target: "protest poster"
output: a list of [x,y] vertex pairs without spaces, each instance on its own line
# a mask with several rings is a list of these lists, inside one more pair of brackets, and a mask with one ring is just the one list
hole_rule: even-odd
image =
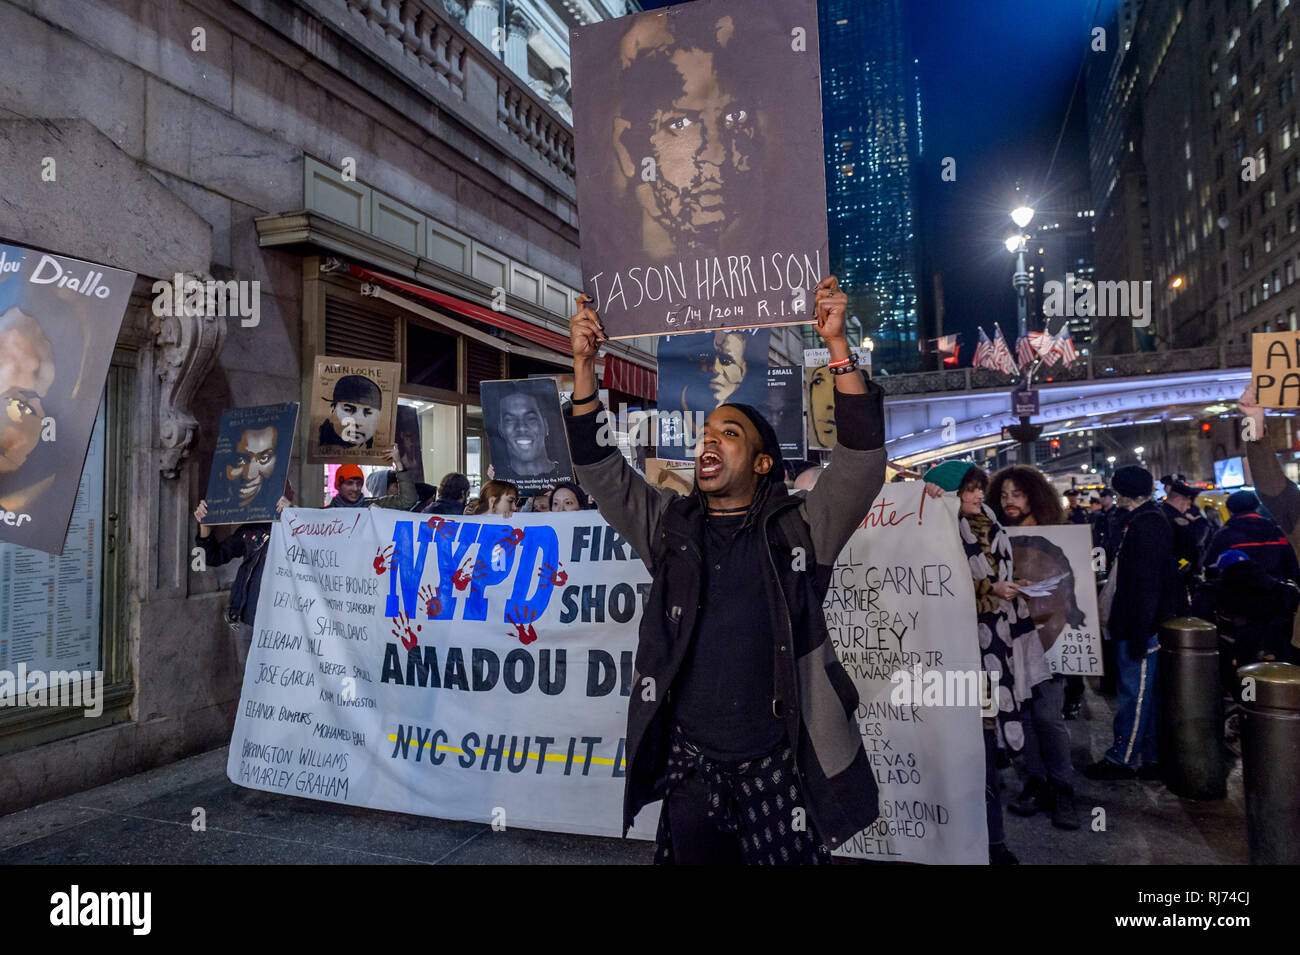
[[816,0],[699,0],[656,11],[583,25],[571,31],[575,142],[583,285],[611,338],[808,322],[815,287],[829,272]]
[[384,452],[394,444],[398,386],[401,379],[401,364],[340,357],[320,356],[316,359],[309,417],[307,460],[312,463],[348,463],[377,465],[388,463]]
[[62,553],[114,347],[136,277],[134,273],[12,245],[0,244],[0,398],[4,406],[0,418],[0,541],[58,555]]
[[1257,390],[1257,403],[1263,408],[1300,408],[1300,331],[1284,331],[1273,333],[1256,333],[1251,335],[1252,349],[1252,379]]
[[[987,864],[988,846],[984,796],[985,773],[979,686],[981,665],[973,583],[958,531],[956,495],[928,499],[921,482],[886,484],[836,562],[830,588],[823,605],[830,638],[860,697],[858,716],[865,747],[878,783],[880,819],[846,843],[837,854],[856,858],[934,864]],[[943,693],[931,694],[937,682]]]
[[[833,448],[836,443],[837,430],[835,425],[834,376],[829,369],[829,350],[825,348],[804,349],[804,384],[807,394],[807,448],[825,450]],[[850,350],[857,357],[860,369],[869,375],[871,368],[871,350],[864,347],[855,347]]]
[[424,466],[420,428],[419,413],[414,405],[399,401],[396,422],[396,442],[399,448],[399,456],[404,469],[409,472],[413,481],[419,483],[425,481]]
[[[639,622],[652,582],[643,564],[597,513],[587,511],[531,515],[431,518],[374,508],[346,513],[287,508],[274,527],[227,768],[231,781],[250,788],[358,806],[517,827],[608,836],[620,834],[627,708]],[[880,820],[845,845],[848,856],[930,863],[984,863],[987,859],[983,790],[983,750],[978,706],[941,706],[918,694],[917,702],[893,702],[907,674],[965,674],[979,668],[973,587],[956,532],[956,500],[923,500],[920,483],[887,486],[838,560],[824,606],[831,638],[862,699],[857,716],[880,789]],[[651,839],[659,815],[657,804],[641,810],[631,836]]]
[[274,521],[276,517],[275,505],[283,494],[291,458],[299,406],[297,401],[270,405],[225,409],[221,415],[206,494],[207,512],[203,525],[216,525]]
[[[445,518],[374,508],[345,512],[287,508],[274,526],[227,769],[231,781],[250,788],[359,806],[520,828],[614,836],[621,835],[626,718],[639,620],[651,583],[644,564],[594,511]],[[658,818],[658,805],[644,808],[631,835],[651,839]]]
[[767,399],[762,411],[776,432],[783,457],[787,460],[806,460],[806,434],[804,424],[804,395],[802,370],[798,365],[770,366],[767,370]]
[[483,381],[480,386],[483,419],[495,479],[512,482],[522,490],[533,491],[561,481],[572,480],[572,465],[556,381],[552,377]]
[[668,460],[687,460],[693,457],[695,440],[704,421],[713,410],[725,403],[744,403],[764,411],[768,408],[768,364],[770,329],[758,328],[672,336],[661,339],[658,350],[658,392],[657,409],[659,457]]
[[1028,582],[1022,589],[1052,672],[1075,676],[1102,676],[1101,635],[1095,577],[1093,570],[1091,527],[1077,524],[1006,527],[1012,548],[1015,580]]
[[668,487],[684,496],[691,494],[694,490],[695,468],[693,460],[689,462],[673,461],[647,457],[645,473],[647,482],[654,487]]

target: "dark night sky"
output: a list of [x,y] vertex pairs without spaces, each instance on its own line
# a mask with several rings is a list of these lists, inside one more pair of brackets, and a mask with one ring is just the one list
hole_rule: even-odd
[[[1089,0],[904,0],[921,79],[924,151],[918,176],[921,207],[922,282],[928,285],[931,271],[942,271],[946,304],[945,332],[962,332],[962,363],[968,365],[976,338],[975,325],[983,324],[990,336],[995,319],[1014,340],[1015,300],[1010,281],[1012,262],[1001,242],[1014,228],[1007,214],[1016,203],[1015,183],[1021,179],[1032,203],[1049,203],[1069,190],[1088,187],[1085,88],[1080,77],[1070,118],[1049,180],[1048,169],[1081,63],[1090,54],[1091,25],[1105,25],[1116,0]],[[956,161],[956,182],[940,181],[941,160],[951,155]],[[642,0],[646,9],[670,6],[666,0]]]

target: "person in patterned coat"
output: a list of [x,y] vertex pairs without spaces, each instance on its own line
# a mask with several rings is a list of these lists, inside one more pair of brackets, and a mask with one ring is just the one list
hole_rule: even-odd
[[1015,640],[1035,630],[1027,604],[1014,581],[1010,539],[983,498],[990,480],[986,471],[969,462],[950,461],[926,471],[927,492],[937,497],[945,490],[959,494],[959,531],[974,583],[982,668],[987,674],[997,673],[997,718],[985,717],[983,729],[986,767],[986,805],[991,865],[1018,865],[1018,860],[1005,844],[997,755],[1001,746],[1016,752],[1024,746],[1024,734],[1016,698],[1012,648]]

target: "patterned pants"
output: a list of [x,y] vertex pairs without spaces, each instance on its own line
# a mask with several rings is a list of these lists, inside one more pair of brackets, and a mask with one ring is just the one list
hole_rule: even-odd
[[831,856],[812,830],[794,771],[793,747],[784,742],[770,754],[740,763],[723,763],[709,759],[683,737],[679,728],[673,728],[667,765],[668,793],[664,799],[656,837],[655,864],[696,864],[795,865],[828,864]]

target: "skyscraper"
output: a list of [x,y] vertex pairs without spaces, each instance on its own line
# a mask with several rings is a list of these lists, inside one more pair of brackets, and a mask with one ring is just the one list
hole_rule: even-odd
[[858,317],[863,334],[874,339],[876,364],[894,372],[912,370],[918,366],[919,314],[917,216],[914,174],[921,148],[921,107],[915,61],[908,56],[902,0],[878,0],[867,5],[855,0],[822,0],[819,9],[831,267],[850,296],[850,314]]

